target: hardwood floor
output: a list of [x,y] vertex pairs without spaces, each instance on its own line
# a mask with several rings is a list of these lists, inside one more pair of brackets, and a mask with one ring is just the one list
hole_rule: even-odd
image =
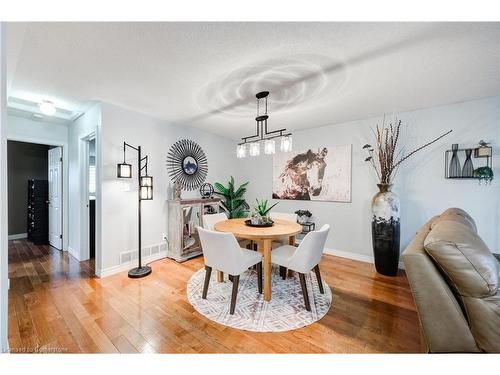
[[73,257],[47,246],[36,246],[24,240],[9,241],[9,342],[12,352],[44,352],[129,353],[144,352],[181,353],[297,353],[420,352],[424,349],[421,344],[417,314],[404,271],[394,278],[377,275],[371,264],[325,255],[320,263],[323,278],[333,290],[333,304],[328,314],[320,321],[310,326],[284,333],[259,333],[242,331],[219,325],[208,320],[195,311],[186,299],[186,284],[193,272],[204,266],[201,257],[180,264],[170,260],[162,260],[152,263],[153,273],[144,279],[129,279],[126,272],[102,279],[94,278],[92,268],[87,262],[77,262]]

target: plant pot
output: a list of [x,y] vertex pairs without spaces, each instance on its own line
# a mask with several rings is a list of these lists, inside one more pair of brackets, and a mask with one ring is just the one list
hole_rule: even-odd
[[261,223],[261,221],[259,217],[251,217],[251,219],[250,219],[252,224],[255,225],[257,225]]
[[400,251],[400,204],[399,197],[395,193],[391,191],[392,184],[378,184],[379,192],[372,198],[372,241],[374,256],[375,266],[378,273],[389,276],[396,276],[398,270]]
[[309,221],[309,217],[305,215],[303,215],[298,217],[298,221],[300,224],[304,224],[308,222]]

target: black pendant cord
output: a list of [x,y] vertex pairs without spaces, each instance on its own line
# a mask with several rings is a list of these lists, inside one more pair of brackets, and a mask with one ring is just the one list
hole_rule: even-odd
[[[285,133],[288,130],[285,128],[272,131],[268,131],[268,98],[269,92],[263,91],[256,94],[257,102],[257,115],[255,119],[256,123],[256,134],[254,135],[243,137],[241,138],[242,142],[238,143],[238,145],[242,145],[251,142],[255,142],[265,140],[269,140],[280,137],[286,137],[291,135],[291,132]],[[265,111],[263,115],[260,115],[260,100],[264,99],[265,103]]]

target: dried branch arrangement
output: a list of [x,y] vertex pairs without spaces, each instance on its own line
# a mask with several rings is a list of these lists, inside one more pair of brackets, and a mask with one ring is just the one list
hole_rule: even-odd
[[431,141],[426,143],[407,154],[404,153],[404,149],[398,149],[398,143],[400,140],[401,126],[403,122],[396,120],[395,124],[390,123],[388,127],[383,124],[380,128],[378,124],[374,130],[375,146],[367,144],[362,147],[368,154],[365,161],[369,163],[375,171],[380,184],[391,184],[394,179],[401,164],[416,153],[431,145],[452,132],[452,129]]

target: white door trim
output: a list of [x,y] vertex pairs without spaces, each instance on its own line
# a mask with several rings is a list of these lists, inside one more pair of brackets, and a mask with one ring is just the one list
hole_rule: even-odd
[[88,187],[88,169],[89,153],[88,148],[89,144],[89,140],[95,139],[95,145],[96,149],[95,156],[96,180],[95,203],[95,276],[101,277],[102,258],[101,247],[101,159],[99,130],[95,130],[80,138],[80,142],[79,146],[82,150],[79,161],[80,175],[83,187],[80,191],[80,204],[81,214],[80,216],[82,232],[80,238],[80,254],[81,260],[85,260],[89,258],[89,211],[87,207],[89,194]]
[[81,198],[81,223],[82,231],[80,249],[80,260],[88,260],[90,255],[89,232],[89,208],[88,204],[89,190],[89,173],[88,175],[89,168],[89,141],[96,139],[96,132],[94,131],[80,139],[81,144],[83,151],[83,156],[80,167],[81,167],[82,183],[83,186]]

